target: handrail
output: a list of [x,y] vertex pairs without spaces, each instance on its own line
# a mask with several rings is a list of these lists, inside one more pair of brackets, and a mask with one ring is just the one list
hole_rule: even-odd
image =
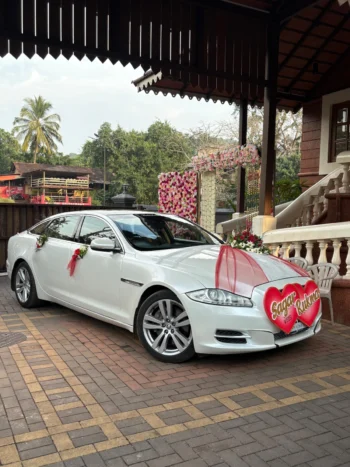
[[333,238],[341,238],[343,239],[350,238],[350,222],[339,222],[327,224],[295,227],[291,227],[284,229],[271,230],[263,234],[263,240],[264,244],[271,244],[282,243],[287,241],[296,242],[294,241],[305,242],[309,240],[327,240]]
[[34,187],[38,187],[46,185],[53,185],[62,186],[60,185],[70,186],[89,187],[89,180],[87,179],[76,179],[54,178],[50,178],[47,177],[43,178],[33,179],[31,182],[31,186]]
[[276,215],[277,223],[277,229],[285,228],[290,227],[301,214],[304,206],[311,203],[306,202],[313,196],[317,196],[319,192],[322,187],[327,187],[330,181],[338,178],[342,174],[343,170],[341,167],[339,167],[323,178],[304,192],[297,198],[286,207],[283,211]]
[[[220,235],[225,235],[233,231],[238,232],[245,229],[248,221],[249,221],[254,217],[258,215],[258,211],[242,214],[235,213],[232,219],[217,224],[216,229],[216,233]],[[276,215],[283,211],[286,207],[290,205],[291,202],[286,202],[275,207]]]

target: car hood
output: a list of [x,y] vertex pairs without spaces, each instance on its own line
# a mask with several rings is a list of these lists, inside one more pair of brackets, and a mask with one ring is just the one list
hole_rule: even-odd
[[[218,286],[218,276],[222,275],[223,268],[218,265],[221,248],[229,249],[232,247],[226,247],[218,245],[208,246],[191,247],[173,250],[162,250],[139,253],[149,261],[154,262],[160,266],[173,269],[193,276],[203,284],[206,288],[212,288]],[[244,256],[240,253],[237,257],[234,268],[232,262],[227,262],[224,266],[224,275],[228,277],[227,284],[234,280],[238,294],[238,290],[242,296],[251,296],[253,287],[269,282],[296,277],[300,277],[304,274],[293,265],[269,255],[265,255],[247,252],[244,252]],[[225,285],[225,281],[221,281],[220,288],[228,290],[233,289]]]

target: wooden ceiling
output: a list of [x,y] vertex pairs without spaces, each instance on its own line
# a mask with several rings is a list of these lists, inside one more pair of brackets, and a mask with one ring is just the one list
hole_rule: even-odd
[[[282,25],[279,45],[278,104],[279,108],[294,110],[298,110],[304,102],[318,96],[318,92],[327,80],[334,69],[340,66],[350,55],[350,9],[347,3],[340,6],[337,0],[320,0],[307,7],[298,9],[298,13],[285,21]],[[171,79],[174,78],[165,74],[160,80],[160,75],[153,75],[147,74],[144,80],[137,80],[133,83],[141,90],[169,93],[177,95],[208,99],[216,101],[238,102],[242,96],[218,88],[212,89],[208,86],[201,89],[188,83],[187,87],[182,81]],[[255,0],[247,2],[239,1],[235,3],[248,3],[252,6],[267,9],[271,8],[278,3],[271,1],[260,2]],[[257,96],[249,95],[248,99],[251,104],[262,104],[262,94]]]
[[294,109],[317,92],[318,87],[333,67],[340,63],[350,52],[350,9],[347,3],[339,7],[338,0],[113,0],[0,0],[0,57],[9,53],[17,58],[23,53],[31,58],[36,53],[43,58],[49,54],[55,58],[62,54],[68,59],[75,55],[79,60],[86,56],[91,60],[97,58],[103,62],[108,59],[115,63],[119,61],[124,65],[130,63],[135,67],[141,65],[145,71],[150,68],[176,83],[176,93],[185,94],[190,89],[208,98],[214,95],[221,95],[225,100],[236,101],[243,98],[254,104],[262,102],[266,82],[265,78],[266,32],[272,16],[277,17],[281,28],[278,85],[280,107]]

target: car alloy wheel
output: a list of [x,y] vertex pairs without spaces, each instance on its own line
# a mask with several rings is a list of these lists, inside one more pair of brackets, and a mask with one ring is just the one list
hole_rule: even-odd
[[143,334],[149,346],[156,352],[163,356],[176,356],[181,354],[188,349],[192,342],[192,333],[189,318],[183,306],[177,301],[170,299],[165,299],[154,302],[147,310],[143,319]]
[[16,297],[20,305],[24,308],[34,308],[40,306],[42,302],[38,297],[37,294],[36,286],[33,274],[28,264],[24,260],[19,264],[18,264],[13,273],[13,290],[15,291]]
[[17,297],[20,303],[26,303],[29,299],[31,291],[31,279],[29,273],[29,272],[26,268],[22,266],[17,270],[16,277],[16,285],[15,283]]

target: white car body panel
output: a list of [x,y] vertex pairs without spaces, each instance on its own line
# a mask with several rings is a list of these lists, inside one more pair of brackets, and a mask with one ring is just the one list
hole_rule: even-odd
[[[221,354],[240,353],[271,349],[303,340],[320,331],[321,310],[313,326],[300,333],[279,339],[275,336],[281,331],[266,317],[263,305],[264,293],[271,285],[281,289],[288,283],[306,284],[308,278],[301,276],[286,264],[264,255],[250,254],[263,270],[270,282],[255,287],[251,296],[253,307],[249,308],[210,305],[193,301],[186,294],[193,291],[205,288],[215,288],[215,268],[221,245],[196,246],[179,249],[148,251],[137,251],[129,244],[108,216],[122,214],[122,211],[82,211],[71,213],[75,215],[100,217],[112,227],[122,247],[122,253],[110,253],[90,250],[83,260],[79,260],[74,275],[70,278],[67,266],[75,249],[81,247],[79,243],[50,238],[41,250],[36,250],[37,236],[26,231],[13,237],[9,240],[7,268],[10,280],[16,262],[22,259],[28,263],[33,273],[36,282],[38,298],[55,302],[86,314],[133,331],[134,327],[134,319],[142,297],[151,288],[166,288],[174,292],[182,303],[190,319],[195,349],[199,353],[213,353]],[[219,329],[243,332],[246,343],[236,344],[219,342],[215,336]],[[127,214],[135,214],[134,210]]]

